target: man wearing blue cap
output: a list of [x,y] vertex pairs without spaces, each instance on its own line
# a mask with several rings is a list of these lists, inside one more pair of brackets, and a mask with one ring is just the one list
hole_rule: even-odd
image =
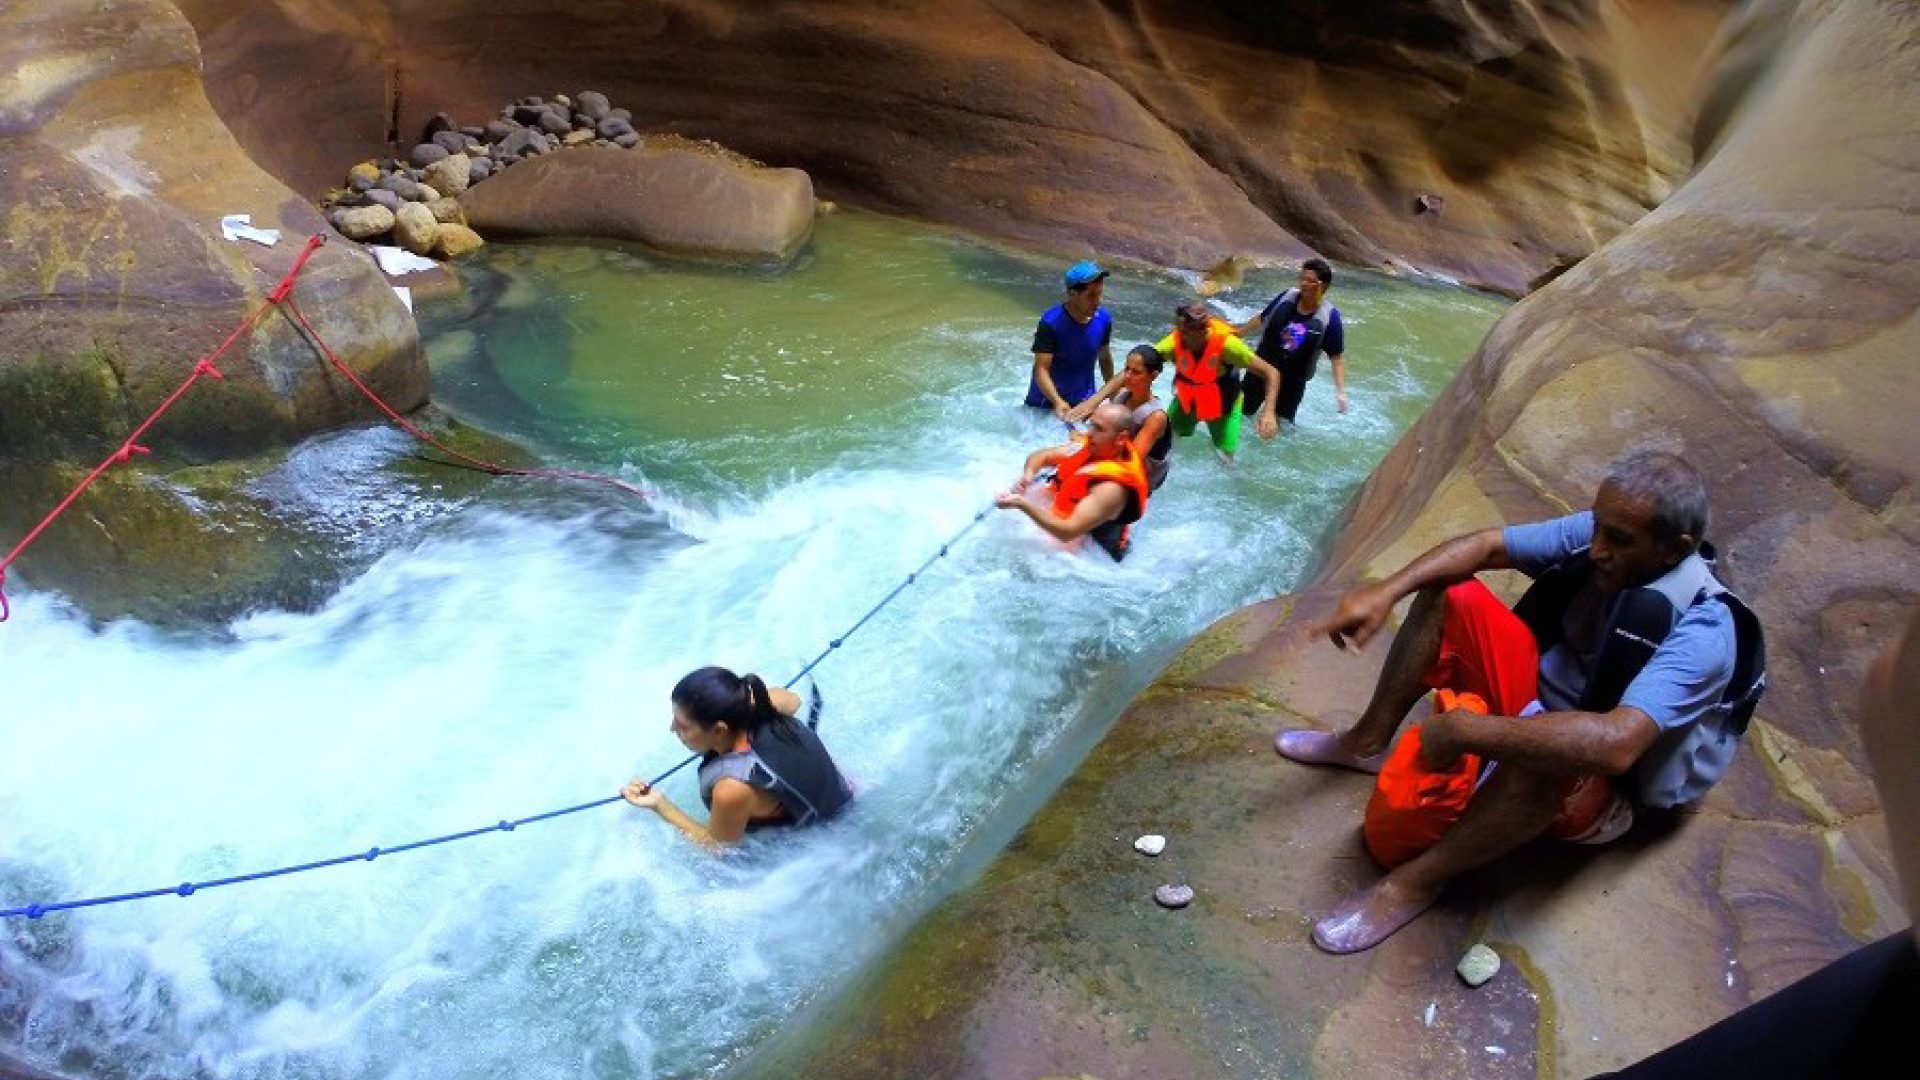
[[[1103,283],[1108,273],[1090,260],[1074,264],[1064,275],[1066,299],[1041,316],[1032,342],[1034,361],[1026,405],[1037,408],[1050,408],[1060,420],[1081,420],[1089,409],[1080,407],[1092,398],[1098,386],[1113,377],[1113,363],[1110,350],[1112,318],[1102,307]],[[1093,371],[1097,360],[1101,381],[1096,382]]]

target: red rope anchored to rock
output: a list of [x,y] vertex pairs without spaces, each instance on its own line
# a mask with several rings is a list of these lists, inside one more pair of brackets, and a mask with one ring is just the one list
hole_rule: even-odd
[[151,451],[137,441],[200,379],[222,380],[224,376],[216,364],[273,307],[282,305],[333,367],[394,423],[416,438],[463,464],[490,474],[585,481],[606,484],[645,499],[647,492],[615,477],[583,471],[515,468],[488,462],[451,449],[409,421],[380,398],[327,345],[291,298],[293,284],[315,251],[325,243],[324,235],[312,235],[288,272],[268,294],[265,302],[250,312],[216,349],[195,361],[192,371],[139,425],[0,560],[0,623],[10,619],[10,606],[4,591],[7,569],[109,469]]

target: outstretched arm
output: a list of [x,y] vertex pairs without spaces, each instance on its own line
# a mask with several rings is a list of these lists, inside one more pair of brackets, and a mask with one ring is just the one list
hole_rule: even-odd
[[1010,489],[1014,493],[1024,492],[1041,470],[1056,464],[1074,451],[1074,446],[1056,446],[1038,450],[1029,455],[1024,464],[1021,477]]
[[1051,403],[1055,415],[1063,419],[1067,418],[1070,406],[1059,392],[1051,376],[1052,353],[1035,353],[1032,376],[1035,384],[1040,390],[1043,396]]
[[711,851],[721,850],[739,841],[743,836],[751,814],[753,799],[752,789],[736,780],[724,779],[715,785],[710,822],[705,826],[692,819],[662,793],[636,778],[622,789],[622,798],[636,807],[654,810],[660,817],[697,844]]
[[1120,514],[1126,506],[1126,489],[1116,483],[1098,483],[1078,505],[1070,516],[1064,518],[1023,498],[1016,497],[1010,501],[995,500],[1002,509],[1018,509],[1050,535],[1061,541],[1071,541],[1081,537]]
[[1486,570],[1509,568],[1503,529],[1491,528],[1460,536],[1432,548],[1383,581],[1350,590],[1341,597],[1336,611],[1315,630],[1326,633],[1338,648],[1363,647],[1385,623],[1393,606],[1402,598],[1431,585],[1453,585]]
[[1089,417],[1097,406],[1110,398],[1119,391],[1125,380],[1124,373],[1108,376],[1105,382],[1091,397],[1070,409],[1065,419],[1077,423]]

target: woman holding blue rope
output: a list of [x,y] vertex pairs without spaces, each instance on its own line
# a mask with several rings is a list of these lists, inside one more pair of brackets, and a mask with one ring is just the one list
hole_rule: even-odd
[[818,723],[819,699],[817,693],[807,722],[797,720],[802,698],[785,688],[770,688],[756,675],[738,676],[723,667],[709,666],[686,675],[672,690],[672,732],[688,749],[702,756],[699,772],[700,792],[709,812],[708,824],[699,824],[648,783],[636,778],[623,789],[622,796],[635,807],[650,809],[701,846],[716,850],[735,844],[749,831],[765,827],[814,824],[837,815],[850,799],[853,791],[813,729]]

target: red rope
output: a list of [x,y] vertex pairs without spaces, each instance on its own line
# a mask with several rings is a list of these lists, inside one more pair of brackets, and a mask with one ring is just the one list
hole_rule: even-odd
[[4,591],[7,569],[107,470],[151,451],[137,442],[199,379],[223,380],[217,361],[274,306],[283,305],[332,366],[401,429],[452,458],[490,474],[587,481],[606,484],[643,498],[649,493],[615,477],[582,471],[514,468],[491,463],[451,449],[411,423],[375,394],[327,345],[291,298],[293,284],[315,251],[325,243],[324,235],[313,235],[296,258],[291,268],[268,294],[264,302],[253,310],[214,351],[196,360],[191,373],[123,441],[82,480],[0,560],[0,623],[10,619],[10,606]]

